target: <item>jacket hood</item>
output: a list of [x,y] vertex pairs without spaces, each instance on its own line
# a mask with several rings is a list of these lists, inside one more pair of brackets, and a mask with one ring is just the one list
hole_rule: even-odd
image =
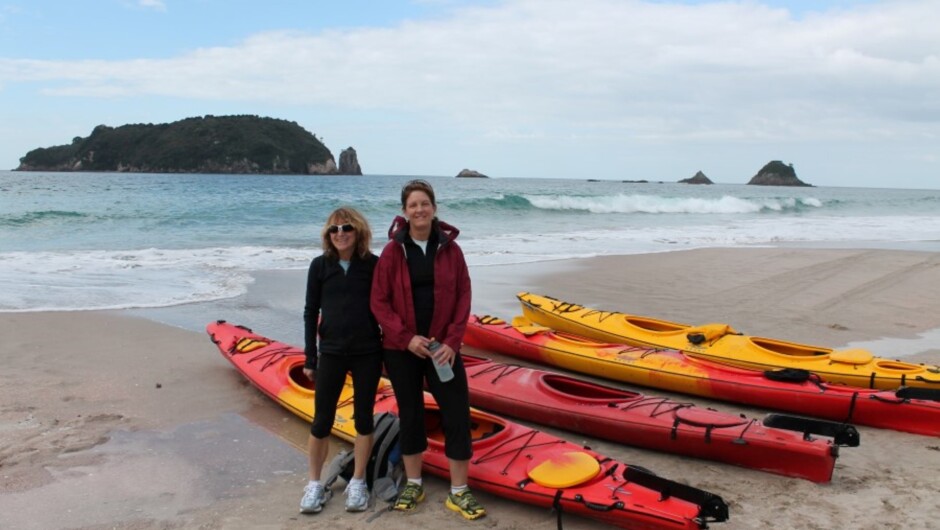
[[[433,222],[432,229],[439,233],[441,245],[457,238],[460,232],[457,228],[445,222],[435,218]],[[395,217],[388,231],[389,239],[399,242],[403,242],[409,227],[408,220],[399,215]]]

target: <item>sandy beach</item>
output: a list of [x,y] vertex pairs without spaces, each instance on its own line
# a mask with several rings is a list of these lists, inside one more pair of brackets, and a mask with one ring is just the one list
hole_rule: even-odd
[[[334,528],[427,528],[555,529],[555,514],[479,493],[490,515],[471,524],[443,507],[446,482],[426,476],[428,498],[416,514],[404,515],[377,509],[360,514],[345,514],[339,495],[317,516],[302,516],[296,510],[306,477],[304,448],[309,427],[256,391],[228,364],[202,330],[206,323],[221,317],[286,342],[299,342],[304,272],[261,274],[252,291],[236,299],[152,311],[0,313],[0,529]],[[921,340],[940,331],[940,253],[891,250],[759,248],[714,249],[472,269],[475,312],[509,318],[519,313],[515,292],[530,291],[594,307],[636,313],[689,323],[726,322],[747,333],[838,347],[870,340],[876,355],[940,364],[940,341]],[[712,528],[743,529],[925,529],[940,526],[940,439],[861,427],[861,447],[842,449],[831,484],[822,485],[720,464],[642,450],[546,429],[611,456],[720,495],[730,504],[731,520]],[[691,398],[683,400],[760,417],[768,411]],[[565,529],[598,529],[604,525],[566,515]]]

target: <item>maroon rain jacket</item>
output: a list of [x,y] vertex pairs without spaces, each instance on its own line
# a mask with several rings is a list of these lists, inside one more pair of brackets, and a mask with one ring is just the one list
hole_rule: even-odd
[[[371,294],[371,309],[382,329],[384,349],[407,350],[409,342],[417,333],[411,283],[404,244],[408,229],[408,221],[401,216],[396,216],[389,230],[389,241],[383,249],[374,272]],[[429,332],[430,336],[450,346],[455,352],[459,351],[463,339],[471,309],[471,284],[467,265],[462,251],[455,240],[459,233],[457,228],[439,220],[434,220],[434,229],[438,231],[439,245],[434,260],[434,309]]]

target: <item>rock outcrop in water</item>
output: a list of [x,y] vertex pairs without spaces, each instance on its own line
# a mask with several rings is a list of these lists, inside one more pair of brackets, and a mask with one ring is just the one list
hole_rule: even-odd
[[356,151],[353,147],[349,147],[340,153],[338,173],[342,175],[362,175],[362,171],[358,160]]
[[803,182],[797,177],[792,164],[787,165],[780,161],[771,161],[764,166],[747,184],[752,185],[783,186],[800,186],[811,187],[812,185]]
[[468,169],[462,169],[456,176],[456,178],[489,178],[488,176],[477,171]]
[[17,171],[72,171],[168,173],[350,174],[361,174],[355,151],[351,148],[344,151],[346,164],[338,169],[332,154],[322,142],[295,122],[249,115],[229,116],[209,116],[189,118],[167,124],[133,124],[116,127],[98,125],[87,138],[75,137],[71,144],[34,149],[21,158]]
[[695,184],[714,184],[702,171],[698,171],[693,177],[685,179],[679,180],[678,183]]

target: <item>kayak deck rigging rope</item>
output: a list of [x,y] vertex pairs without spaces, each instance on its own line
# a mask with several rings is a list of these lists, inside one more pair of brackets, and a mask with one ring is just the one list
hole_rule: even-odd
[[[287,357],[299,355],[303,355],[303,353],[290,346],[282,346],[267,350],[262,350],[253,357],[249,358],[245,363],[250,364],[259,361],[264,360],[264,364],[258,371],[263,371]],[[253,352],[244,351],[240,351],[233,347],[233,351],[229,352],[233,357],[236,355],[246,355]]]
[[661,415],[672,413],[682,409],[694,407],[694,404],[689,402],[680,402],[674,401],[668,398],[655,396],[646,396],[621,406],[612,402],[610,406],[618,408],[620,410],[627,411],[644,407],[648,407],[652,406],[653,410],[649,412],[649,417],[657,417]]
[[[530,429],[493,446],[480,456],[473,459],[472,463],[477,464],[483,463],[509,455],[513,455],[504,467],[500,474],[506,475],[509,468],[522,453],[524,451],[531,448],[564,444],[569,443],[561,439],[552,439],[545,442],[533,443],[533,439],[541,432],[537,430]],[[506,448],[510,443],[522,440],[521,446]],[[524,483],[519,486],[524,487]]]
[[492,365],[468,377],[475,378],[495,372],[497,373],[490,382],[496,384],[501,378],[511,375],[523,367],[517,364],[504,363],[493,363]]

